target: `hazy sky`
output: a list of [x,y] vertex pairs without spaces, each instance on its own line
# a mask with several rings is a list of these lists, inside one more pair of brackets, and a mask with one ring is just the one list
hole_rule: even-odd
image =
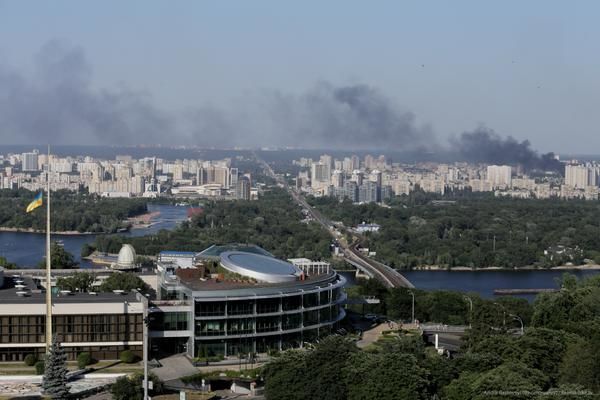
[[[446,143],[446,138],[484,125],[503,135],[511,135],[520,140],[528,139],[541,151],[600,153],[600,23],[600,3],[596,1],[290,1],[46,1],[0,0],[0,137],[4,143],[32,143],[47,135],[55,142],[90,142],[143,140],[170,143],[165,132],[173,132],[173,141],[215,145],[216,139],[244,144],[256,142],[301,145],[303,140],[326,141],[329,130],[347,130],[353,142],[372,134],[382,142],[400,130],[399,147],[432,142]],[[383,127],[371,120],[380,114],[387,119]],[[332,133],[336,145],[344,139],[336,133]]]

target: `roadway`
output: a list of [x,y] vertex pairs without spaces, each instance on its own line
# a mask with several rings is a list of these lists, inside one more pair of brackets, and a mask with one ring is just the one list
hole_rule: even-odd
[[[347,262],[363,271],[369,276],[378,280],[385,286],[389,288],[401,287],[414,288],[412,283],[395,269],[369,258],[360,253],[358,240],[354,240],[352,244],[347,244],[344,239],[338,240],[337,231],[333,224],[317,210],[308,204],[301,194],[291,188],[281,176],[277,176],[269,165],[255,154],[256,158],[263,166],[268,175],[277,181],[278,184],[285,188],[292,197],[306,212],[338,241],[344,257]],[[357,237],[357,233],[352,233],[353,237]]]

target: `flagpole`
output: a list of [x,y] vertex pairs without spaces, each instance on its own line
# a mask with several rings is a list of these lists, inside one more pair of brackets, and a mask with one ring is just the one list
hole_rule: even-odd
[[48,354],[50,350],[52,342],[52,306],[51,289],[52,291],[51,282],[51,254],[50,231],[50,146],[48,143],[47,170],[47,216],[46,220],[47,224],[46,229],[46,353]]

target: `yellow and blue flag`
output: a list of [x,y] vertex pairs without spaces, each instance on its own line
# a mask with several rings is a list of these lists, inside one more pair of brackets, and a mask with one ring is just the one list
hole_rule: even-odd
[[26,211],[27,213],[31,212],[37,208],[41,206],[42,206],[43,202],[42,200],[43,196],[43,192],[39,192],[33,200],[27,207]]

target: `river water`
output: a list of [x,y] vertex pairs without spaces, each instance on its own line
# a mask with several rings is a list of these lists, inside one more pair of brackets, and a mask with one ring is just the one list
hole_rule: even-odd
[[[449,290],[465,292],[474,292],[485,298],[494,297],[494,289],[554,288],[559,288],[557,281],[564,273],[568,272],[580,279],[600,273],[600,270],[533,270],[511,271],[502,270],[460,271],[421,271],[402,271],[403,275],[418,289],[431,290]],[[355,285],[354,273],[342,273],[348,281],[347,286]],[[518,295],[531,301],[536,295]]]
[[[41,233],[6,232],[0,232],[0,256],[4,257],[10,262],[16,263],[19,267],[26,268],[36,266],[43,258],[45,254],[45,234]],[[180,222],[187,218],[187,207],[183,207],[170,205],[164,205],[148,204],[148,212],[160,211],[160,215],[153,218],[149,227],[132,230],[122,234],[126,236],[140,236],[155,233],[162,229],[173,229]],[[81,262],[80,252],[84,243],[93,243],[96,235],[52,235],[52,240],[58,240],[62,242],[66,250],[74,255],[76,261]],[[85,261],[81,263],[81,267],[90,267],[91,265]]]
[[[565,271],[558,270],[514,271],[495,271],[406,271],[402,272],[418,289],[435,290],[444,289],[478,293],[483,297],[493,297],[493,289],[538,288],[557,288],[556,279],[561,277]],[[37,265],[43,258],[45,251],[45,235],[32,233],[0,232],[0,256],[6,257],[8,261],[16,263],[20,267],[32,267]],[[122,234],[128,236],[140,236],[155,233],[162,229],[173,229],[180,222],[187,218],[187,207],[148,204],[148,212],[160,211],[160,215],[154,218],[150,227],[132,230]],[[53,239],[62,241],[66,250],[73,254],[76,260],[81,263],[81,267],[86,268],[92,267],[89,262],[81,262],[80,253],[83,243],[92,243],[96,235],[53,235]],[[576,271],[570,271],[579,278],[592,275],[600,271]],[[353,285],[355,281],[353,273],[342,273],[348,280],[348,285]],[[534,295],[525,295],[529,300],[533,299]]]

